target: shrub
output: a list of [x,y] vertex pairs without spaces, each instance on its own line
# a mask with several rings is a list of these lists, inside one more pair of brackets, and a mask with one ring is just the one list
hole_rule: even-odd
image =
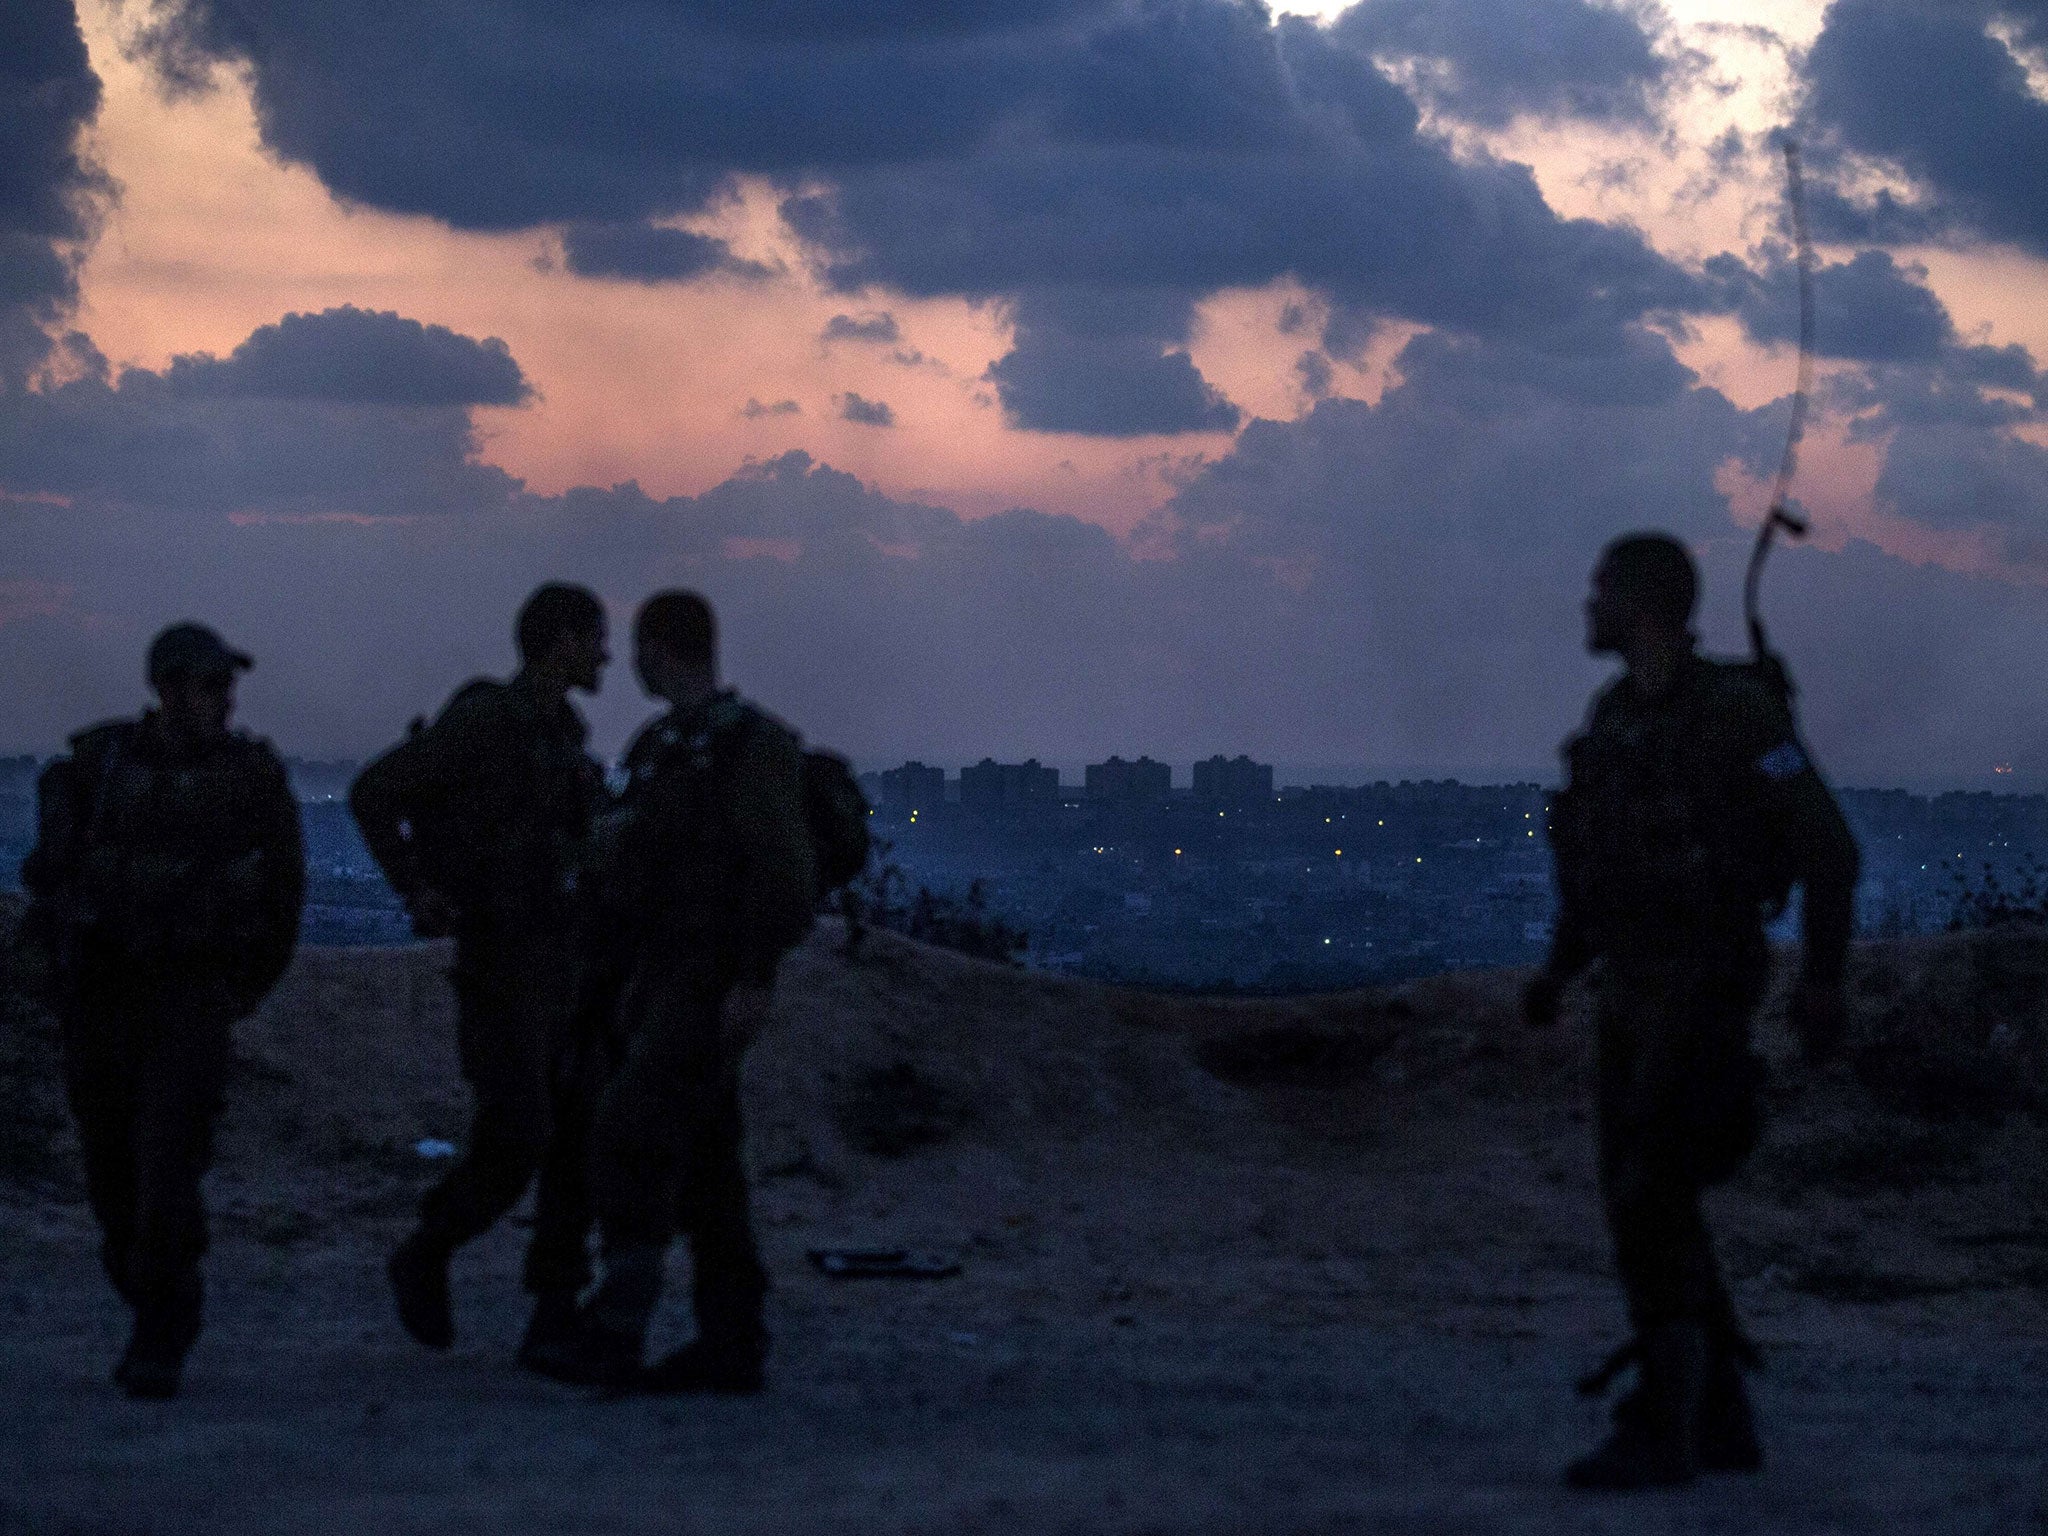
[[866,929],[874,927],[893,931],[932,945],[1007,964],[1018,965],[1028,944],[1028,933],[989,911],[984,881],[973,880],[964,895],[937,892],[920,883],[914,889],[900,865],[889,857],[890,844],[880,841],[867,871],[842,891],[841,910],[847,921],[847,957],[857,959]]

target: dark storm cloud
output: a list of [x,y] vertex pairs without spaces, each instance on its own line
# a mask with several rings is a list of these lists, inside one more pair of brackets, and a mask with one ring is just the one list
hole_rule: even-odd
[[1314,399],[1322,399],[1333,392],[1334,374],[1332,361],[1321,352],[1310,350],[1299,355],[1294,366],[1304,392]]
[[18,493],[51,495],[187,517],[423,517],[498,507],[515,483],[501,471],[473,462],[477,435],[468,410],[475,403],[516,403],[527,395],[518,367],[503,347],[389,315],[341,309],[261,328],[224,360],[181,357],[162,374],[133,368],[111,378],[105,360],[80,337],[67,342],[68,384],[0,399],[0,485]]
[[895,412],[886,402],[869,400],[854,392],[849,392],[840,398],[840,414],[843,420],[856,424],[886,428],[896,426]]
[[1025,429],[1121,437],[1235,429],[1243,414],[1203,379],[1185,351],[1193,315],[1186,297],[1172,292],[1110,294],[1096,289],[1028,293],[1014,308],[1015,350],[995,362],[988,371],[1011,423]]
[[656,7],[618,0],[568,8],[538,0],[493,6],[487,26],[465,5],[335,6],[324,0],[170,0],[158,7],[150,44],[159,66],[176,80],[201,80],[218,60],[248,61],[264,143],[351,200],[488,230],[570,221],[625,222],[702,207],[735,170],[777,174],[954,151],[1036,97],[1047,52],[1098,4],[861,7],[851,3],[686,3]]
[[[1879,445],[1885,456],[1876,492],[1880,503],[1910,521],[1944,531],[1968,530],[1978,535],[2004,562],[2048,574],[2048,455],[2010,430],[2042,419],[2048,403],[2048,381],[2024,346],[1964,343],[1942,301],[1926,286],[1924,269],[1900,265],[1886,252],[1867,250],[1815,272],[1815,355],[1861,366],[1829,370],[1816,391],[1820,406],[1843,421],[1849,441]],[[1753,340],[1782,344],[1797,341],[1797,274],[1781,251],[1753,270],[1725,256],[1706,263],[1709,279],[1723,283],[1725,295]]]
[[1998,556],[2048,579],[2048,451],[2024,439],[1974,429],[1973,424],[1936,419],[1904,423],[1891,436],[1877,490],[1879,501],[1910,509],[1914,520],[1937,528],[1979,530],[1994,536]]
[[[848,169],[830,190],[793,199],[784,208],[794,227],[824,254],[826,280],[851,291],[875,284],[919,295],[1094,288],[1109,296],[1098,312],[1113,316],[1125,291],[1175,291],[1188,298],[1291,274],[1354,307],[1472,330],[1564,333],[1623,324],[1656,307],[1686,308],[1702,301],[1700,283],[1625,230],[1555,216],[1526,168],[1483,160],[1464,165],[1418,131],[1415,105],[1366,61],[1309,24],[1291,20],[1259,34],[1262,74],[1236,52],[1180,57],[1186,89],[1264,100],[1268,73],[1284,84],[1283,114],[1222,152],[1170,121],[1154,131],[1135,105],[1088,140],[995,147],[969,158]],[[1213,81],[1200,66],[1238,64],[1251,79]]]
[[[1867,362],[1931,362],[1955,341],[1954,327],[1942,301],[1927,287],[1925,268],[1899,266],[1887,252],[1866,249],[1845,262],[1819,266],[1814,275],[1814,347],[1817,356]],[[1708,261],[1707,273],[1726,279],[1738,315],[1751,339],[1766,343],[1794,343],[1799,333],[1797,270],[1781,255],[1754,271],[1728,256]]]
[[851,341],[893,345],[901,339],[900,329],[893,315],[885,311],[860,315],[834,314],[820,333],[820,340],[828,344],[837,341]]
[[757,279],[771,275],[764,264],[736,259],[726,241],[690,231],[646,223],[578,223],[570,224],[561,234],[564,263],[570,272],[586,277],[622,279],[644,283],[688,282],[715,272]]
[[0,395],[18,388],[47,352],[50,331],[77,303],[77,253],[74,248],[93,234],[99,204],[112,190],[105,176],[81,153],[81,134],[97,115],[101,93],[70,0],[10,0],[0,11]]
[[[1019,510],[979,521],[886,495],[797,451],[750,466],[697,497],[651,498],[633,484],[543,497],[478,464],[466,409],[192,396],[152,373],[86,379],[0,408],[0,484],[47,500],[0,503],[0,580],[44,595],[0,630],[8,747],[46,748],[83,720],[136,702],[141,645],[168,618],[202,614],[261,657],[245,691],[250,722],[302,753],[358,754],[389,740],[468,675],[510,667],[510,616],[530,586],[550,576],[591,582],[621,614],[654,586],[696,585],[720,605],[733,678],[815,738],[874,761],[909,754],[956,764],[990,752],[1074,760],[1141,749],[1183,761],[1235,741],[1287,760],[1428,765],[1467,776],[1542,772],[1603,669],[1582,655],[1578,606],[1591,559],[1615,531],[1667,525],[1708,552],[1710,637],[1733,648],[1742,544],[1714,478],[1732,460],[1761,473],[1776,453],[1783,409],[1743,412],[1684,372],[1656,335],[1637,330],[1613,350],[1626,387],[1596,386],[1597,368],[1559,382],[1522,343],[1428,334],[1410,342],[1378,404],[1328,399],[1298,422],[1255,422],[1130,544],[1080,520]],[[1816,745],[1838,773],[1880,778],[2025,752],[2010,723],[2030,711],[2048,719],[2048,619],[2030,594],[1911,568],[1868,551],[1797,555],[1771,576],[1775,631],[1798,665]],[[601,741],[614,745],[648,707],[618,669],[595,710]],[[2013,527],[2048,495],[2024,454],[2003,468]]]
[[292,313],[255,331],[224,360],[202,353],[175,357],[162,381],[172,393],[197,398],[258,398],[407,406],[519,405],[533,393],[505,343],[498,338],[476,339],[392,313],[344,306],[315,314]]
[[[1017,426],[1107,432],[1217,430],[1235,417],[1183,355],[1187,312],[1210,293],[1292,277],[1328,293],[1341,340],[1387,315],[1586,354],[1649,312],[1705,303],[1704,287],[1625,229],[1557,218],[1526,168],[1459,158],[1420,129],[1417,105],[1353,44],[1298,18],[1278,22],[1244,0],[1135,0],[963,10],[777,5],[773,27],[723,6],[503,6],[488,29],[447,0],[385,11],[296,0],[168,0],[157,31],[159,59],[189,75],[211,57],[248,60],[265,142],[348,198],[491,229],[579,222],[620,226],[698,207],[737,172],[768,173],[790,190],[783,211],[834,288],[1016,301],[1021,323],[1038,294],[1092,295],[1101,302],[1028,329],[994,377]],[[1623,60],[1622,15],[1575,3],[1520,19],[1558,21],[1597,40],[1586,90],[1597,92],[1648,67]],[[1134,303],[1178,316],[1143,335],[1107,317]],[[710,252],[693,246],[679,265],[700,271]],[[1497,92],[1502,63],[1472,64]],[[1063,391],[1098,372],[1070,402]]]
[[1901,425],[1942,425],[1991,432],[2042,419],[2043,406],[2048,406],[2048,382],[2023,346],[1951,345],[1931,361],[1875,366],[1831,379],[1824,393],[1830,407],[1849,417],[1849,436],[1856,441],[1882,441],[1890,430]]
[[1645,7],[1571,0],[1363,0],[1338,18],[1333,28],[1339,38],[1379,58],[1412,66],[1417,84],[1438,112],[1483,126],[1500,127],[1520,116],[1649,121],[1655,96],[1675,68],[1654,49],[1651,25],[1656,14]]
[[1141,337],[1103,337],[1034,331],[1019,334],[1016,348],[988,370],[1011,424],[1032,431],[1078,433],[1113,437],[1235,430],[1243,414],[1203,379],[1184,350],[1165,350]]
[[1895,164],[1912,178],[1921,196],[1905,203],[1888,195],[1871,202],[1822,191],[1813,204],[1817,224],[1836,238],[1902,243],[1944,236],[2012,242],[2038,255],[2048,254],[2048,105],[2031,93],[2024,66],[1990,29],[1995,22],[2010,27],[2023,47],[2048,42],[2048,24],[2039,5],[1989,0],[1835,0],[1805,61],[1806,113],[1832,147]]

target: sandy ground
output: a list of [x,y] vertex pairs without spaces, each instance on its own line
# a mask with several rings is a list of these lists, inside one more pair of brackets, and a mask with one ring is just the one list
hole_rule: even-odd
[[[175,1404],[132,1405],[105,1384],[126,1323],[99,1273],[66,1131],[41,1160],[14,1146],[0,1190],[0,1530],[82,1536],[116,1532],[1105,1531],[2006,1531],[2048,1528],[2047,1139],[2031,1114],[1932,1120],[1907,1114],[1841,1066],[1817,1079],[1780,1062],[1774,1131],[1748,1176],[1715,1198],[1728,1268],[1771,1362],[1754,1384],[1770,1448],[1768,1471],[1665,1494],[1591,1500],[1562,1490],[1556,1471],[1603,1428],[1570,1387],[1621,1332],[1591,1180],[1584,1024],[1533,1037],[1512,1021],[1513,977],[1446,977],[1375,996],[1233,1003],[1154,998],[997,969],[884,938],[854,967],[822,936],[791,962],[782,1024],[749,1065],[758,1212],[775,1280],[773,1386],[758,1400],[597,1402],[516,1371],[518,1228],[498,1231],[458,1261],[459,1348],[444,1359],[410,1345],[389,1315],[380,1264],[432,1170],[413,1144],[462,1128],[440,954],[311,951],[262,1014],[248,1022],[218,1171],[209,1327]],[[1867,1021],[1977,975],[1950,944],[1873,951],[1858,970]],[[931,1247],[962,1260],[959,1279],[833,1282],[807,1268],[805,1249],[833,1241]],[[31,1130],[52,1124],[38,1028],[14,1009],[1,1083]],[[2039,999],[1998,1049],[2038,1044]]]

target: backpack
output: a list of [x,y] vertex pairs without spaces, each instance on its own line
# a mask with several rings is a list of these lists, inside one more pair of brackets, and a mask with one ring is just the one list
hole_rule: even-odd
[[[814,855],[817,892],[821,900],[861,876],[871,854],[870,807],[846,758],[826,750],[806,747],[793,730],[801,752],[803,811]],[[717,763],[744,729],[754,722],[772,720],[764,711],[734,696],[715,705],[709,728],[711,762]]]
[[1785,741],[1796,739],[1788,688],[1781,672],[1754,661],[1702,660],[1704,670],[1690,710],[1655,722],[1653,736],[1621,738],[1601,728],[1604,700],[1591,727],[1567,745],[1572,784],[1551,802],[1550,829],[1562,883],[1587,909],[1633,923],[1659,913],[1655,920],[1724,922],[1749,912],[1772,920],[1784,909],[1796,877],[1793,849],[1771,824],[1739,768],[1703,749],[1732,697],[1761,692],[1779,718]]
[[841,756],[818,748],[803,750],[803,793],[805,814],[816,861],[818,891],[821,898],[849,884],[864,871],[871,852],[870,808],[849,763]]

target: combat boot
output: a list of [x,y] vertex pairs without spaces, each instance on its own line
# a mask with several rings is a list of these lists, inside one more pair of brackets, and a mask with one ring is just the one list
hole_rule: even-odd
[[455,1335],[449,1287],[450,1245],[432,1238],[425,1229],[417,1229],[394,1250],[387,1261],[387,1274],[401,1324],[416,1341],[433,1350],[444,1351],[452,1347]]
[[693,1299],[698,1331],[694,1339],[640,1374],[638,1389],[651,1394],[674,1395],[697,1393],[752,1394],[762,1391],[769,1338],[762,1319],[768,1283],[749,1234],[743,1244],[713,1249],[701,1236]]
[[594,1387],[612,1396],[634,1391],[640,1374],[644,1338],[638,1333],[605,1328],[585,1310],[577,1313],[569,1329],[521,1350],[520,1364],[537,1374],[568,1385]]
[[1761,1471],[1764,1458],[1743,1376],[1743,1366],[1732,1352],[1716,1348],[1707,1369],[1701,1403],[1698,1430],[1698,1462],[1702,1471],[1748,1473]]
[[522,1362],[534,1372],[568,1384],[598,1387],[609,1395],[632,1392],[640,1375],[645,1336],[661,1291],[665,1249],[662,1243],[624,1245],[606,1254],[604,1277],[588,1303],[577,1313],[573,1328],[561,1338],[527,1352]]
[[104,1237],[100,1247],[100,1255],[103,1269],[120,1299],[132,1308],[136,1305],[137,1298],[129,1276],[129,1245],[112,1237]]
[[1620,1491],[1685,1484],[1693,1480],[1700,1466],[1698,1439],[1708,1354],[1706,1331],[1696,1320],[1680,1319],[1644,1331],[1641,1341],[1642,1386],[1617,1408],[1613,1432],[1599,1448],[1568,1466],[1565,1479],[1571,1487],[1587,1490]]
[[765,1386],[766,1335],[750,1340],[721,1340],[700,1336],[640,1373],[635,1387],[641,1392],[659,1395],[708,1394],[743,1395],[759,1393]]
[[534,1369],[532,1357],[573,1342],[580,1325],[576,1295],[572,1292],[543,1292],[538,1295],[518,1352],[518,1361],[523,1366]]
[[203,1296],[195,1285],[169,1303],[158,1302],[139,1306],[129,1342],[113,1373],[113,1381],[133,1400],[167,1400],[176,1396],[181,1384],[183,1363],[202,1328]]

